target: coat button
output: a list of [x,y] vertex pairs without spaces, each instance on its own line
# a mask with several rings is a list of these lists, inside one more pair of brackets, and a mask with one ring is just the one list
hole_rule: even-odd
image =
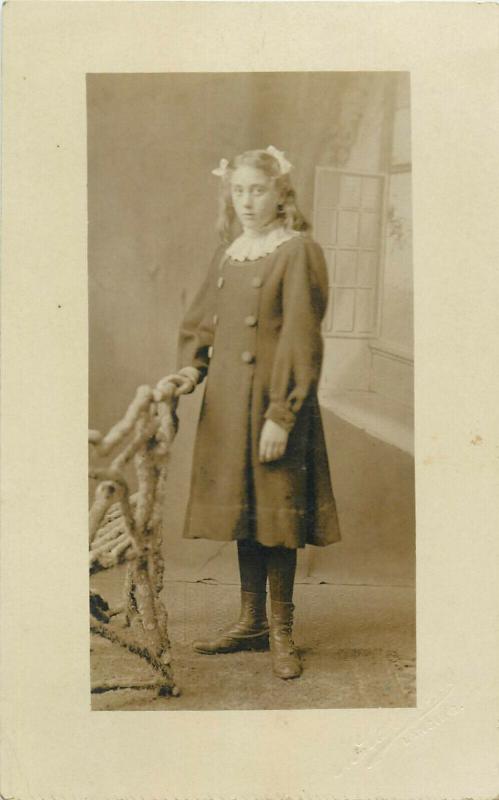
[[254,288],[259,288],[262,286],[263,282],[260,276],[256,276],[252,279],[251,284]]
[[224,283],[224,277],[220,276],[217,281],[217,285],[220,289],[223,287]]
[[214,349],[213,346],[210,346],[208,349],[208,357],[211,359],[213,356]]
[[245,319],[245,325],[249,326],[250,327],[254,327],[257,323],[257,319],[256,317],[252,315],[248,315]]
[[212,322],[213,320],[213,324],[215,327],[218,323],[218,319],[219,319],[217,314],[214,314],[213,317]]
[[255,359],[254,354],[248,351],[244,351],[241,355],[241,357],[242,361],[249,364],[252,363]]

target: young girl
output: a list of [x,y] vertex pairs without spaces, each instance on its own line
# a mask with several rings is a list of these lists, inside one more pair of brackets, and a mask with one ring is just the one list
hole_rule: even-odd
[[[223,158],[214,173],[221,178],[221,195],[218,227],[222,242],[214,254],[208,273],[179,328],[178,372],[162,380],[177,385],[176,395],[188,394],[207,376],[195,445],[190,496],[184,531],[185,537],[237,541],[241,589],[240,619],[215,638],[193,643],[197,652],[209,654],[268,648],[269,638],[274,673],[284,679],[300,676],[301,664],[292,640],[293,596],[297,549],[308,543],[323,546],[339,540],[340,536],[317,395],[323,349],[320,324],[326,310],[328,279],[322,248],[306,232],[310,227],[298,209],[289,175],[291,165],[275,147],[245,152],[228,161]],[[271,597],[270,629],[266,612],[267,578]],[[237,237],[233,231],[238,222],[242,231]]]

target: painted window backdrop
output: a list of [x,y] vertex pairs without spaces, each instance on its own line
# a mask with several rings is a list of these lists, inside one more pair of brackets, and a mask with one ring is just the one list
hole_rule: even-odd
[[324,324],[324,334],[328,336],[366,338],[376,336],[377,332],[379,281],[385,184],[384,175],[350,172],[324,167],[317,167],[316,172],[314,204],[314,236],[324,249],[328,266],[329,278],[329,305]]

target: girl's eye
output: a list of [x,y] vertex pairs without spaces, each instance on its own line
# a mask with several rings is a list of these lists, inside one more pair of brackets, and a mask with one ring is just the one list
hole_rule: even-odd
[[[261,195],[265,193],[267,187],[261,186],[254,186],[248,190],[254,195]],[[238,196],[244,194],[244,189],[240,186],[233,186],[232,189],[233,194]]]

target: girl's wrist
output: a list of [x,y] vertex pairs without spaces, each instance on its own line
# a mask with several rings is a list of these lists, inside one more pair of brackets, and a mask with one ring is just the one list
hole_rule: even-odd
[[294,412],[290,410],[284,402],[280,402],[272,401],[264,415],[265,419],[271,420],[289,434],[295,424],[296,416]]

